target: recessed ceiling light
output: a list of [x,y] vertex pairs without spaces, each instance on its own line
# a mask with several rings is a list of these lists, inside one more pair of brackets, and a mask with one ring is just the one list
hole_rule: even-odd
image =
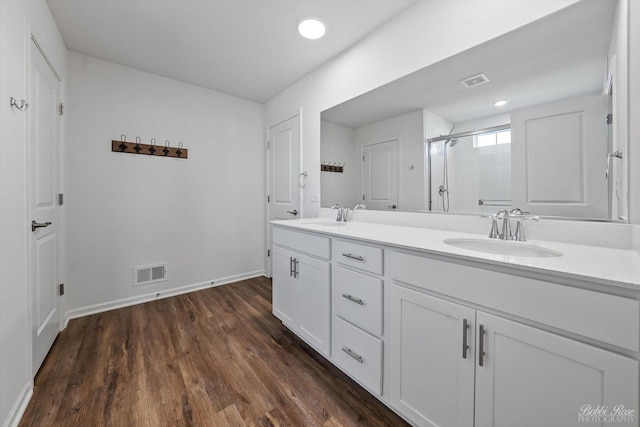
[[508,101],[506,100],[497,100],[499,101],[495,101],[493,105],[497,107],[501,107],[507,104]]
[[326,29],[324,24],[320,21],[314,18],[306,18],[299,22],[298,29],[299,33],[304,37],[308,39],[317,39],[322,37],[325,33]]

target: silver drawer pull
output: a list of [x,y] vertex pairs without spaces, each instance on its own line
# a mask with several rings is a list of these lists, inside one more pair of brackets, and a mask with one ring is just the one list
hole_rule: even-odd
[[360,363],[364,363],[364,359],[359,355],[351,350],[350,348],[346,347],[342,347],[342,351],[344,352],[354,359]]
[[360,305],[364,305],[364,303],[362,299],[355,298],[349,294],[342,294],[342,297]]
[[360,261],[364,261],[364,259],[362,256],[354,255],[353,255],[349,253],[343,253],[342,256],[352,259],[354,259]]

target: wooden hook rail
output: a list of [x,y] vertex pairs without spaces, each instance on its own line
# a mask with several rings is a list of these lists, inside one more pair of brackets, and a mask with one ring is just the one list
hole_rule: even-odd
[[188,157],[188,149],[181,147],[172,147],[165,145],[146,144],[137,142],[130,142],[118,140],[112,140],[112,144],[111,151],[114,152],[136,154],[187,159]]

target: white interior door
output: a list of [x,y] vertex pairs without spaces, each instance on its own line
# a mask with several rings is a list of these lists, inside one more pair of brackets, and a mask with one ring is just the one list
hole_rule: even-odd
[[[287,120],[269,128],[268,146],[268,221],[300,218],[301,212],[299,178],[300,170],[300,116],[297,115]],[[271,227],[267,223],[268,249],[271,249]],[[271,275],[271,257],[267,263],[268,275]]]
[[58,164],[59,82],[54,72],[36,45],[32,41],[30,52],[30,125],[29,186],[30,198],[31,240],[30,244],[31,258],[31,269],[30,273],[32,310],[32,363],[34,376],[38,370],[60,330],[56,274],[58,237],[58,210],[56,202]]
[[398,140],[393,140],[386,142],[364,145],[362,150],[363,156],[362,181],[363,201],[367,206],[368,209],[377,210],[398,210]]
[[608,184],[604,171],[608,145],[606,118],[607,112],[607,96],[597,94],[524,109],[512,113],[512,205],[538,215],[602,218],[609,217]]

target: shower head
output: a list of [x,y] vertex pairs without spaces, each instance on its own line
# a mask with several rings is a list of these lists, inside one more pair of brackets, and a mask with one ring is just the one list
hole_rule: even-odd
[[451,148],[453,147],[458,143],[458,139],[450,139],[446,141],[445,145],[448,144],[450,149]]

